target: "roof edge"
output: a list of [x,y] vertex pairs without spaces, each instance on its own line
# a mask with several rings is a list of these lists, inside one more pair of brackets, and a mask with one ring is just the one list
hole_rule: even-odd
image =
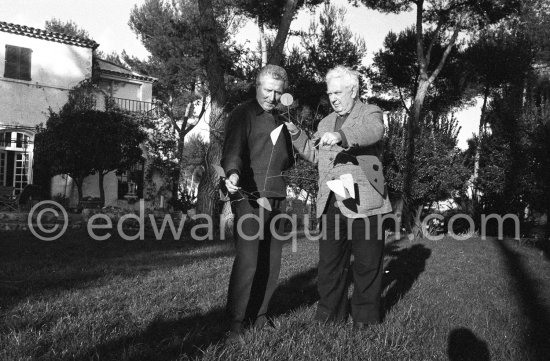
[[105,74],[110,75],[114,75],[126,78],[139,80],[153,82],[158,80],[159,79],[153,77],[142,75],[130,74],[121,72],[113,71],[115,70],[100,69],[99,72]]
[[63,43],[65,44],[89,48],[94,50],[100,45],[93,40],[65,34],[57,32],[50,32],[40,29],[17,24],[4,22],[0,21],[0,31],[19,35],[51,41]]

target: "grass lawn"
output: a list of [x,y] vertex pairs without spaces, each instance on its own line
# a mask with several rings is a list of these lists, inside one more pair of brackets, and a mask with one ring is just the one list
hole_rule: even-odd
[[284,246],[280,284],[270,305],[276,328],[246,331],[244,344],[224,347],[224,335],[227,325],[223,310],[233,255],[231,242],[155,241],[125,241],[114,239],[102,242],[93,241],[80,231],[74,231],[53,242],[41,242],[26,233],[0,233],[0,360],[181,360],[194,359],[217,360],[479,360],[548,360],[550,356],[550,262],[539,250],[511,242],[474,239],[459,241],[449,238],[439,241],[387,243],[384,300],[384,323],[362,332],[352,332],[351,325],[318,325],[311,323],[317,299],[316,282],[317,242],[303,239],[298,242],[298,253],[292,253],[290,243]]

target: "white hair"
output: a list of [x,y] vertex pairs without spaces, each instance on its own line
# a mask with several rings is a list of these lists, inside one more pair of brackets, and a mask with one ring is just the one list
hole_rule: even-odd
[[326,83],[331,79],[340,78],[344,81],[344,84],[351,87],[355,87],[356,90],[359,91],[359,73],[356,71],[348,67],[341,65],[339,65],[329,70],[326,76]]

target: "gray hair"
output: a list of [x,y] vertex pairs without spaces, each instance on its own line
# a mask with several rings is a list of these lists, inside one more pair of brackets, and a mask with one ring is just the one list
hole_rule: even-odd
[[344,82],[344,84],[348,86],[355,87],[355,88],[359,94],[359,72],[356,71],[348,67],[341,65],[339,65],[329,70],[326,76],[327,83],[330,79],[341,78]]
[[268,64],[260,69],[259,73],[257,74],[256,81],[257,86],[261,84],[261,78],[265,76],[269,76],[274,79],[283,81],[283,89],[286,89],[288,85],[288,77],[286,71],[281,67],[276,65]]

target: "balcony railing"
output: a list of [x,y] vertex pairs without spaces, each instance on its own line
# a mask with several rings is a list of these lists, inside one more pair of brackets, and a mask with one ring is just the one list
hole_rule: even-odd
[[155,103],[141,101],[122,98],[112,97],[113,100],[118,107],[123,110],[135,113],[147,114],[151,116],[160,116],[159,108],[157,107]]

